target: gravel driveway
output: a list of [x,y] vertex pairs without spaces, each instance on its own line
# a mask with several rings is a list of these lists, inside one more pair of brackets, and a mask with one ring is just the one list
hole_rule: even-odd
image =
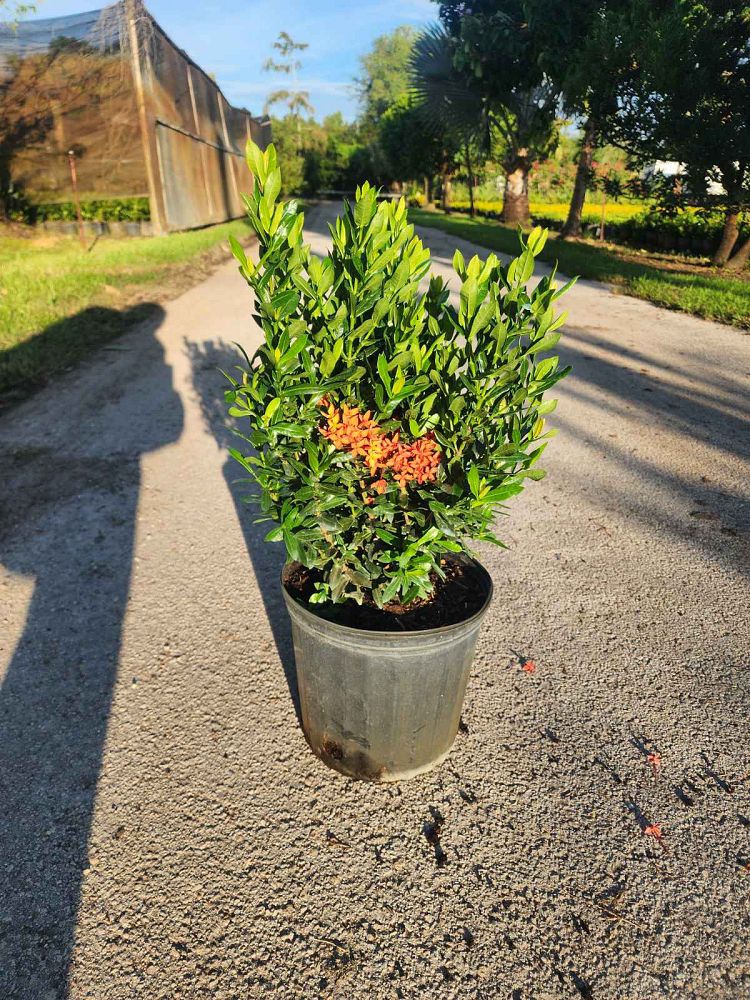
[[[467,998],[637,1000],[750,998],[750,860],[749,417],[750,340],[742,332],[660,309],[582,281],[568,297],[570,316],[563,354],[575,373],[561,385],[546,479],[515,500],[504,530],[510,550],[481,549],[497,593],[480,645],[454,753],[438,771],[396,787],[353,783],[328,770],[308,751],[297,722],[288,624],[277,584],[282,555],[236,499],[238,470],[226,461],[219,364],[231,363],[232,340],[255,344],[248,291],[229,264],[81,367],[4,416],[0,422],[0,993],[2,1000],[256,998]],[[445,234],[424,230],[442,271],[456,246]],[[311,210],[308,233],[322,249],[329,205]],[[643,833],[651,823],[662,826],[661,843]],[[655,775],[646,755],[657,752],[662,762]]]

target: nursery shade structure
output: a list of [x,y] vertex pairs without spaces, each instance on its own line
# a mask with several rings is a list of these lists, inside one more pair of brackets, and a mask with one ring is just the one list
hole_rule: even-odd
[[115,4],[83,14],[0,25],[0,183],[11,181],[36,201],[65,200],[72,194],[68,152],[74,151],[81,196],[98,198],[149,195],[152,224],[156,232],[184,229],[223,221],[243,214],[240,191],[247,191],[252,181],[244,163],[244,146],[249,137],[264,149],[271,137],[269,120],[230,105],[215,81],[170,40],[139,0],[121,0]]

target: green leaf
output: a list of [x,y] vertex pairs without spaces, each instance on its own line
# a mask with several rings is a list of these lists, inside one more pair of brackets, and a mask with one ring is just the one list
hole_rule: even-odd
[[295,339],[289,349],[283,354],[278,363],[278,368],[282,371],[286,371],[295,357],[307,346],[308,338],[304,335]]
[[306,428],[298,424],[280,421],[273,424],[271,428],[275,433],[285,434],[286,436],[298,439],[306,439],[309,432]]
[[460,293],[461,311],[461,315],[466,322],[473,313],[476,306],[478,294],[478,285],[475,277],[469,276],[462,284]]
[[537,226],[528,234],[527,241],[527,246],[530,251],[535,257],[539,255],[543,249],[548,239],[548,230],[541,227]]
[[249,138],[246,144],[246,160],[249,168],[254,175],[262,182],[265,176],[265,166],[263,154],[259,147]]
[[389,396],[390,396],[392,388],[392,384],[388,369],[388,363],[384,354],[380,354],[377,363],[377,367],[380,378]]
[[556,409],[558,401],[556,399],[544,400],[538,407],[536,411],[538,415],[545,415],[552,412]]
[[277,168],[269,173],[264,184],[263,195],[270,205],[274,203],[281,189],[281,171]]
[[479,497],[480,481],[479,471],[476,466],[472,466],[467,475],[467,481],[474,497]]
[[282,320],[291,315],[296,309],[300,300],[300,296],[298,292],[294,290],[288,290],[280,293],[272,298],[270,304],[272,309],[276,315],[277,319]]
[[281,399],[277,397],[271,400],[265,409],[262,419],[262,423],[266,426],[268,425],[281,404]]
[[254,472],[250,459],[244,456],[236,449],[230,447],[228,451],[231,457],[235,459],[240,464],[248,471],[252,473]]
[[381,606],[390,603],[395,598],[400,586],[400,580],[398,576],[394,576],[386,586],[380,596]]
[[527,355],[532,355],[544,351],[550,350],[554,348],[560,339],[561,335],[560,333],[555,333],[546,336],[530,346],[526,352]]
[[247,267],[247,257],[244,249],[235,235],[230,233],[228,237],[233,256],[236,258],[243,268]]
[[501,502],[523,491],[523,485],[519,483],[511,483],[511,484],[493,489],[483,495],[480,502],[485,503],[493,504]]
[[534,255],[529,249],[522,254],[518,260],[518,267],[516,279],[519,284],[526,284],[532,275],[534,270]]
[[285,528],[282,528],[282,535],[290,560],[295,561],[299,561],[301,557],[301,552],[299,544],[295,534]]
[[308,456],[310,466],[313,472],[317,474],[320,466],[318,452],[317,448],[313,442],[307,439],[305,446]]

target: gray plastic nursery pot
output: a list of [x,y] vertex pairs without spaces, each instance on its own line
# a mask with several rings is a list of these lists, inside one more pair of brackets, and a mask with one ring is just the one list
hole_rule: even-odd
[[438,628],[406,632],[365,631],[325,620],[288,594],[282,579],[282,590],[291,619],[303,731],[313,752],[330,767],[350,777],[378,782],[402,781],[432,769],[448,755],[458,730],[465,691],[480,629],[493,595],[492,581],[482,566],[476,563],[486,595],[480,610],[464,621]]

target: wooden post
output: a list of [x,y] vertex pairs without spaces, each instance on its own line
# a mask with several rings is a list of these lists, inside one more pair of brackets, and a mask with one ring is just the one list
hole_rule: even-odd
[[[199,142],[202,173],[205,193],[210,217],[214,221],[215,212],[212,193],[209,178],[209,173],[207,159],[207,150],[204,143]],[[186,68],[188,85],[193,114],[194,124],[194,131],[196,136],[201,136],[200,126],[198,116],[197,107],[190,65],[188,64]]]
[[77,181],[76,160],[75,150],[70,149],[67,154],[70,171],[74,203],[76,211],[78,233],[79,239],[82,249],[86,250],[86,243],[83,226],[83,222]]
[[222,102],[223,99],[218,87],[216,93],[218,107],[223,128],[225,144],[227,150],[227,154],[221,154],[228,157],[227,163],[231,174],[232,182],[236,200],[239,206],[241,202],[233,158],[233,154],[230,152],[231,146],[227,125]]
[[139,44],[139,38],[136,20],[135,0],[126,0],[126,11],[134,84],[149,195],[151,219],[153,230],[156,234],[166,233],[166,227],[161,208],[160,190],[157,184],[152,153],[150,129],[156,129],[153,120],[149,121],[146,104]]

